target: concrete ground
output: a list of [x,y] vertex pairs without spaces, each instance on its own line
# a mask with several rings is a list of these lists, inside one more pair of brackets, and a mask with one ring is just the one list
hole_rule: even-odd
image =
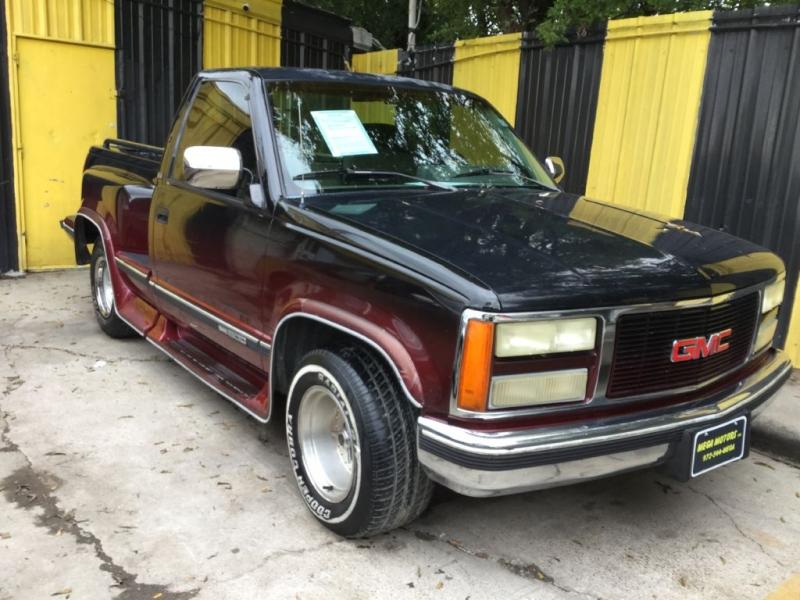
[[[676,483],[655,472],[646,471],[571,487],[489,500],[469,499],[442,491],[422,518],[406,528],[370,540],[344,541],[315,523],[299,497],[288,466],[281,428],[268,429],[267,441],[260,441],[256,424],[142,340],[116,341],[104,336],[93,321],[86,270],[34,275],[0,284],[0,599],[101,599],[408,598],[630,598],[772,598],[786,600],[800,596],[800,469],[789,461],[753,451],[750,459],[719,469],[688,484]],[[798,395],[798,381],[787,393]]]

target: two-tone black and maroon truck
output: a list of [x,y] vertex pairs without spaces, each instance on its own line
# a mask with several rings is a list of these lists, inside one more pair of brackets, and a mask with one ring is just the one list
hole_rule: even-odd
[[425,510],[435,482],[472,497],[510,494],[657,466],[684,480],[746,456],[752,419],[790,374],[790,362],[772,344],[784,291],[785,265],[771,252],[723,232],[566,193],[557,186],[565,168],[558,157],[539,162],[492,106],[471,93],[424,81],[341,72],[283,69],[202,71],[192,83],[164,149],[115,139],[91,149],[86,162],[80,211],[61,223],[74,237],[77,263],[90,265],[92,297],[99,326],[112,337],[140,335],[256,420],[284,419],[291,464],[303,499],[316,519],[344,536],[367,536],[403,525]]

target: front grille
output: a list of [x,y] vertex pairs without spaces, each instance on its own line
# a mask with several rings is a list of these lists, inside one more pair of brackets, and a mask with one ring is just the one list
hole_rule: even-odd
[[[754,293],[746,296],[713,306],[622,315],[617,322],[615,350],[606,394],[610,399],[664,391],[702,384],[744,363],[749,353],[757,320],[758,294]],[[696,360],[671,363],[672,341],[700,336],[706,337],[729,328],[733,333],[725,340],[731,346],[725,351]]]

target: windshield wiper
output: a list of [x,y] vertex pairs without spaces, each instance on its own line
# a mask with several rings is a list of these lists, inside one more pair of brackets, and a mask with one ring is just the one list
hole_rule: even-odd
[[459,173],[451,176],[453,179],[467,177],[486,175],[496,175],[494,174],[503,175],[517,175],[516,171],[499,168],[482,167]]
[[482,167],[459,173],[451,176],[452,179],[467,177],[486,175],[509,175],[518,177],[530,183],[530,186],[549,191],[555,191],[553,188],[531,177],[509,169],[486,167]]
[[312,171],[299,174],[293,177],[293,180],[297,180],[316,179],[331,175],[337,175],[343,178],[348,177],[381,178],[400,178],[422,183],[430,188],[445,191],[455,191],[453,187],[445,184],[397,171],[371,170],[363,170],[348,168],[338,169]]

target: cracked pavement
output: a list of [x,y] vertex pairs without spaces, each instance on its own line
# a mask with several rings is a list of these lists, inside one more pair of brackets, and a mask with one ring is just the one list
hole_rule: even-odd
[[494,499],[469,499],[441,490],[429,511],[406,528],[369,540],[345,541],[322,529],[308,514],[291,477],[281,428],[271,425],[262,436],[258,425],[141,340],[116,341],[104,336],[93,319],[85,269],[0,280],[0,569],[0,600],[49,598],[145,600],[287,598],[587,598],[762,598],[800,571],[800,468],[754,451],[748,460],[722,468],[684,485],[651,470],[565,488]]

